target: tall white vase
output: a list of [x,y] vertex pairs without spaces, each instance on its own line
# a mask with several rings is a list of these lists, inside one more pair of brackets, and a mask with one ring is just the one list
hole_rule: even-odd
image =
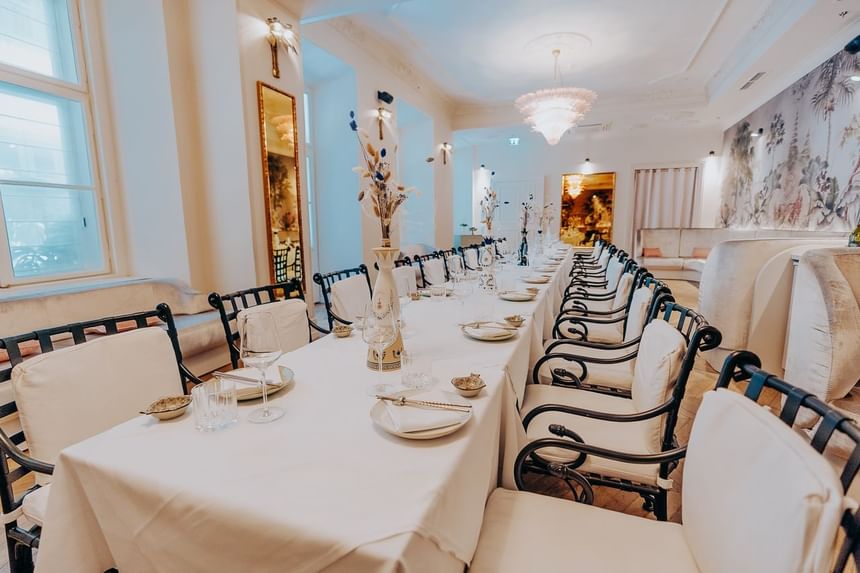
[[[393,275],[394,263],[399,253],[399,249],[388,247],[376,247],[373,251],[377,259],[379,270],[373,289],[373,303],[389,304],[397,320],[400,318],[400,306],[397,286]],[[386,348],[383,354],[382,367],[383,371],[389,371],[398,370],[401,366],[401,355],[403,351],[403,342],[399,330],[396,341]],[[378,370],[378,358],[373,350],[368,349],[367,366],[373,370]]]

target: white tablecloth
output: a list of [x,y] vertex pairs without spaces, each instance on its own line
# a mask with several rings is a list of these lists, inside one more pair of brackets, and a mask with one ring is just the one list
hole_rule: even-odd
[[494,312],[499,317],[515,313],[527,315],[527,323],[511,341],[486,343],[465,338],[457,326],[466,311],[458,300],[412,302],[405,310],[410,332],[404,345],[432,359],[432,371],[444,390],[453,376],[480,372],[488,386],[475,400],[473,420],[452,436],[426,442],[405,440],[390,435],[372,425],[368,412],[375,401],[364,393],[376,381],[399,382],[400,373],[375,374],[364,367],[366,348],[358,332],[346,340],[329,336],[283,357],[280,362],[296,371],[295,385],[271,401],[287,410],[284,419],[258,426],[243,419],[255,404],[240,407],[241,422],[226,430],[208,434],[194,430],[192,415],[162,423],[144,415],[63,451],[56,466],[37,564],[38,571],[93,572],[116,566],[122,571],[316,571],[461,570],[471,559],[477,543],[486,496],[500,482],[512,488],[511,462],[525,439],[517,410],[531,366],[541,353],[541,342],[560,300],[570,263],[569,256],[535,301],[522,304],[497,300]]

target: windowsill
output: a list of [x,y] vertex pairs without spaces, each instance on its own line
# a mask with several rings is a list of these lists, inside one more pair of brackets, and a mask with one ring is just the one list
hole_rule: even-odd
[[47,283],[20,285],[0,289],[0,302],[29,299],[44,296],[81,292],[142,281],[150,279],[142,277],[121,276],[115,275],[98,275],[100,276],[64,280]]

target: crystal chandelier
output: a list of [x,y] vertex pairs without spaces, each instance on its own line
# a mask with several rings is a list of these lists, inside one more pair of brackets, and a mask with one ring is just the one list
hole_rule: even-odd
[[550,145],[555,145],[568,130],[576,125],[589,110],[597,96],[595,92],[584,88],[564,87],[560,85],[559,60],[560,50],[556,49],[552,52],[555,60],[554,75],[556,87],[540,90],[522,95],[515,102],[517,107],[533,130],[541,133]]

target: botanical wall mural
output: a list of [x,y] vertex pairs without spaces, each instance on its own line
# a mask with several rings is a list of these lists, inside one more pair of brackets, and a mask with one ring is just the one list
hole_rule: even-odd
[[720,225],[727,227],[744,227],[849,230],[857,225],[860,212],[860,95],[855,93],[860,87],[852,78],[860,75],[860,57],[841,51],[725,132],[723,147],[724,166]]

